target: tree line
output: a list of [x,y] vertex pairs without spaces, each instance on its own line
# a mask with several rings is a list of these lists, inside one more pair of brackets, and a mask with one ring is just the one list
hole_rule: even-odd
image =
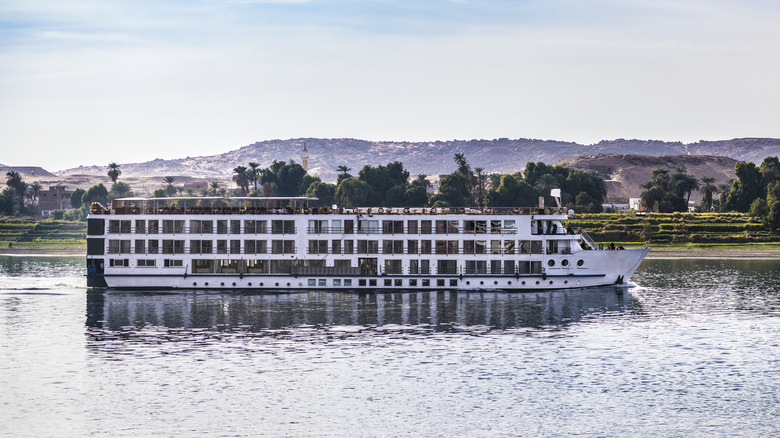
[[687,212],[691,193],[697,189],[702,196],[702,200],[693,210],[700,212],[736,212],[749,213],[753,217],[773,229],[780,229],[780,162],[777,157],[766,157],[758,167],[753,162],[738,162],[735,167],[735,178],[719,184],[713,177],[703,177],[699,179],[687,173],[685,167],[676,168],[672,173],[665,169],[657,169],[653,171],[651,179],[641,185],[642,191],[640,197],[641,203],[648,212]]

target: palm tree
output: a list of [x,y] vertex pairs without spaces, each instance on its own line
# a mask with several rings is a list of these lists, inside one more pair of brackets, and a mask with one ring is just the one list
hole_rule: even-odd
[[214,196],[216,196],[220,187],[220,186],[219,182],[215,181],[212,181],[210,184],[211,191]]
[[412,185],[418,186],[422,188],[427,190],[429,182],[427,179],[427,175],[425,174],[418,174],[416,178],[412,181]]
[[719,184],[718,187],[718,191],[720,195],[721,211],[725,211],[725,207],[727,198],[732,188],[732,182],[735,180],[731,179],[728,182]]
[[485,186],[487,179],[487,175],[483,173],[484,168],[480,167],[473,168],[476,173],[477,183],[475,197],[476,199],[480,199],[484,196],[485,192]]
[[456,153],[454,156],[454,160],[458,167],[457,172],[463,175],[470,181],[472,174],[470,166],[468,164],[464,153]]
[[249,165],[248,176],[250,181],[253,185],[254,189],[258,189],[258,181],[260,173],[260,164],[255,162],[251,162],[247,164]]
[[241,191],[241,195],[244,196],[248,193],[249,178],[247,172],[247,167],[243,166],[238,166],[233,169],[234,174],[232,179],[237,184]]
[[540,176],[534,185],[534,187],[545,199],[546,205],[549,201],[549,206],[552,206],[552,201],[551,190],[559,187],[557,179],[551,174],[547,173]]
[[716,179],[712,177],[702,177],[700,181],[699,192],[703,196],[706,207],[706,211],[710,212],[712,205],[712,195],[719,192],[718,186],[714,184]]
[[646,210],[650,212],[656,211],[660,212],[663,208],[667,192],[657,185],[651,180],[644,183],[639,187],[646,189],[640,195],[641,204],[645,206]]
[[173,184],[175,181],[175,176],[166,176],[165,178],[164,176],[164,181],[167,185],[164,189],[166,196],[171,197],[175,195],[176,193],[176,189]]
[[109,195],[111,199],[116,199],[131,196],[132,192],[130,187],[127,183],[121,182],[117,182],[112,185]]
[[19,206],[20,204],[19,212],[22,213],[24,209],[24,200],[27,189],[27,184],[23,182],[22,177],[18,172],[14,171],[10,171],[6,173],[7,181],[7,186],[14,189],[19,200]]
[[118,178],[121,174],[121,170],[118,168],[120,167],[117,163],[114,162],[110,163],[109,162],[107,175],[112,181],[112,183],[116,183],[116,182]]
[[37,182],[35,182],[29,186],[29,192],[30,198],[33,203],[33,205],[37,205],[38,197],[39,193],[42,189],[42,186]]
[[344,179],[352,178],[352,176],[348,172],[352,170],[352,169],[345,165],[341,165],[337,167],[337,171],[341,172],[341,173],[337,178],[337,185],[341,183]]

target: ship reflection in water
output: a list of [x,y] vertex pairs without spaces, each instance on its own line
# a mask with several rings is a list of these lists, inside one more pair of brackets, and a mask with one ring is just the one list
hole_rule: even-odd
[[510,330],[520,328],[543,329],[559,329],[590,318],[600,318],[637,312],[639,307],[625,287],[603,287],[590,289],[524,293],[435,291],[425,292],[316,292],[285,294],[245,294],[236,292],[217,294],[199,292],[159,293],[138,293],[113,291],[89,293],[87,297],[87,325],[97,340],[107,335],[126,333],[152,328],[163,329],[197,329],[201,331],[279,334],[278,330],[311,329],[317,330],[344,329],[404,330],[442,332]]

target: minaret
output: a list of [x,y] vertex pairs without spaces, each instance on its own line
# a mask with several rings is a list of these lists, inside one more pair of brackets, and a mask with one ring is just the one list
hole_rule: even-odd
[[302,165],[303,169],[307,172],[308,172],[308,160],[309,156],[308,154],[308,150],[306,146],[306,143],[304,141],[304,146],[301,157]]

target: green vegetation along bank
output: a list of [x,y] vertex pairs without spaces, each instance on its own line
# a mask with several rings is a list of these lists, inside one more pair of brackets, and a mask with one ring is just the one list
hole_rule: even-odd
[[55,220],[46,218],[2,218],[0,222],[0,253],[46,253],[50,252],[65,253],[83,253],[86,249],[86,222],[76,221]]
[[764,224],[752,219],[749,214],[741,213],[649,213],[643,216],[638,216],[632,213],[602,213],[598,214],[577,214],[570,221],[570,225],[575,228],[582,228],[597,242],[612,242],[616,244],[637,245],[648,243],[654,246],[663,245],[704,244],[765,244],[780,243],[780,234]]

